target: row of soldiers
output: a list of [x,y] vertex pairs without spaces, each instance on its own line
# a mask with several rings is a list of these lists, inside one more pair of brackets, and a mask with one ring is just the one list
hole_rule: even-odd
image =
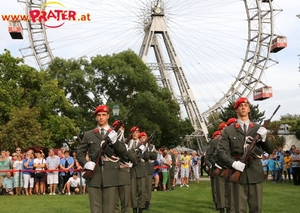
[[[84,167],[85,171],[84,176],[87,180],[90,208],[90,213],[129,213],[132,207],[134,213],[141,213],[145,210],[149,210],[150,206],[152,187],[152,175],[154,171],[153,162],[157,157],[155,146],[149,143],[148,135],[144,132],[141,132],[139,127],[135,126],[130,129],[130,133],[125,142],[124,133],[124,124],[119,120],[115,122],[111,127],[108,123],[109,117],[109,108],[105,105],[99,105],[94,112],[97,123],[97,127],[85,133],[82,141],[77,150],[77,158],[79,163]],[[85,158],[87,152],[90,159]]]
[[[273,149],[273,144],[268,140],[266,128],[256,123],[250,121],[249,117],[250,109],[250,104],[247,98],[241,97],[235,102],[234,107],[237,118],[231,118],[225,123],[220,124],[217,131],[213,134],[213,138],[210,142],[205,159],[205,163],[209,166],[210,172],[212,195],[215,210],[221,213],[246,213],[247,211],[251,213],[258,213],[262,212],[262,202],[264,174],[260,158],[261,158],[264,152],[271,153]],[[241,175],[238,180],[232,179],[234,173],[240,173]],[[255,152],[250,152],[249,146],[255,147]],[[248,152],[252,155],[248,158],[244,158]]]

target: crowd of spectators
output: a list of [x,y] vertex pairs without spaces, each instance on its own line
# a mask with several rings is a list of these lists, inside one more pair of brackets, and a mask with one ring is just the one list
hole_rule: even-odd
[[82,177],[82,168],[77,161],[75,152],[70,153],[64,148],[59,149],[55,155],[55,149],[50,149],[46,156],[41,149],[37,150],[29,149],[23,152],[20,147],[17,147],[11,156],[9,151],[1,151],[0,162],[0,195],[17,195],[24,194],[29,196],[33,194],[42,195],[49,193],[49,195],[64,194],[70,195],[77,193],[85,193],[86,191],[85,181]]
[[261,160],[262,162],[265,177],[265,181],[269,181],[269,174],[271,177],[270,181],[272,181],[276,183],[282,183],[286,181],[287,181],[291,182],[292,178],[293,180],[294,185],[300,185],[300,158],[299,149],[294,145],[292,145],[290,149],[291,150],[283,150],[283,147],[279,147],[278,150],[276,149],[273,150],[272,154],[268,155],[264,155]]

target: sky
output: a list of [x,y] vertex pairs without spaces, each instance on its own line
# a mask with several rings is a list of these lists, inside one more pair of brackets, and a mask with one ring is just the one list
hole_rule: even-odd
[[[218,100],[229,88],[241,65],[242,60],[245,54],[246,25],[243,19],[244,12],[242,1],[236,0],[230,0],[222,1],[218,0],[206,1],[193,0],[193,5],[181,0],[174,1],[166,0],[168,19],[167,23],[170,28],[170,34],[177,52],[180,58],[187,79],[195,97],[200,112],[204,111]],[[145,20],[136,18],[141,17],[143,12],[140,8],[147,8],[150,1],[126,0],[122,1],[112,0],[104,0],[100,1],[92,0],[86,0],[84,6],[80,0],[62,0],[61,2],[66,8],[74,10],[81,14],[91,13],[91,22],[72,23],[68,22],[58,29],[47,29],[48,40],[55,56],[66,58],[76,58],[84,55],[91,56],[98,54],[110,54],[131,48],[138,53],[143,36],[143,29],[139,23]],[[277,121],[281,115],[290,114],[300,114],[300,77],[299,66],[300,42],[300,19],[295,16],[300,13],[300,1],[288,1],[274,1],[274,6],[284,11],[277,12],[274,20],[275,34],[287,36],[288,47],[270,57],[279,63],[266,69],[262,79],[266,84],[273,87],[273,98],[255,103],[250,96],[249,100],[255,104],[259,104],[260,111],[265,111],[266,118],[270,117],[277,106],[282,106],[274,117]],[[7,30],[7,22],[0,20],[0,26],[2,30],[0,42],[0,53],[6,48],[10,50],[13,56],[21,57],[20,49],[28,46],[27,31],[24,31],[24,40],[12,40]],[[2,0],[2,6],[0,10],[0,14],[25,14],[24,5],[19,3],[15,0]],[[24,61],[31,66],[37,66],[33,59],[29,57]],[[153,53],[150,57],[154,58]]]

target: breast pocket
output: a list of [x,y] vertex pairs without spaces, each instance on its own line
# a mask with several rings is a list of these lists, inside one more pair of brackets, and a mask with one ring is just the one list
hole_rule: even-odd
[[242,153],[244,152],[243,148],[244,144],[244,137],[236,135],[232,135],[234,136],[229,136],[230,140],[230,148],[232,152],[238,153]]

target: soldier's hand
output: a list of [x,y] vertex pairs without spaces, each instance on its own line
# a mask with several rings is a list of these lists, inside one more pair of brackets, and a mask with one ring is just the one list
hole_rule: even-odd
[[245,168],[245,164],[239,161],[234,161],[232,165],[233,168],[241,172],[243,172],[244,168]]
[[260,127],[257,132],[257,135],[258,133],[261,137],[263,143],[264,141],[265,143],[267,134],[267,129],[263,127]]
[[87,170],[94,170],[95,164],[95,162],[91,161],[87,162],[84,166],[84,169]]
[[108,135],[109,138],[111,143],[113,144],[116,143],[118,136],[117,134],[113,129]]

